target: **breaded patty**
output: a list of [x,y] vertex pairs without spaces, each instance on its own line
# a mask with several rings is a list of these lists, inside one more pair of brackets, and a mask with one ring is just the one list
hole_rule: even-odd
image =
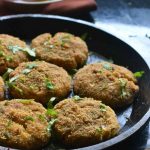
[[35,48],[37,58],[40,60],[44,60],[44,61],[52,63],[64,68],[65,69],[69,70],[81,67],[86,61],[88,56],[88,49],[86,43],[80,38],[68,33],[58,32],[52,37],[49,33],[45,33],[38,36],[34,39],[32,41],[32,48]]
[[32,61],[34,62],[21,63],[15,70],[10,73],[9,78],[9,83],[10,91],[11,95],[15,98],[24,98],[35,99],[35,101],[39,102],[45,105],[49,100],[51,97],[55,97],[60,100],[61,99],[67,96],[70,91],[71,82],[71,78],[70,77],[64,69],[53,64],[50,64],[46,62],[42,61]]
[[124,67],[123,67],[113,64],[106,62],[101,62],[103,63],[98,63],[87,65],[83,68],[78,71],[74,78],[74,92],[82,97],[91,97],[102,101],[103,103],[115,108],[121,107],[129,104],[133,102],[134,97],[138,91],[139,89],[136,79],[131,71],[130,71]]
[[2,77],[0,75],[0,101],[4,100],[4,87],[5,85]]
[[54,108],[58,114],[57,116],[57,120],[54,125],[53,128],[54,132],[61,143],[62,143],[66,146],[73,148],[75,148],[92,145],[93,144],[99,143],[100,141],[108,139],[116,135],[119,131],[120,127],[115,114],[113,110],[110,107],[103,104],[99,101],[97,101],[91,98],[83,98],[73,97],[75,98],[66,99],[56,104]]
[[32,149],[36,150],[40,149],[44,146],[49,142],[51,136],[50,132],[47,131],[48,124],[48,120],[46,116],[46,109],[40,104],[31,100],[14,99],[14,100],[7,101],[7,100],[0,102],[0,143],[4,146],[21,149]]
[[27,47],[27,46],[23,40],[22,42],[19,38],[11,36],[11,35],[4,34],[0,34],[0,74],[4,73],[7,69],[8,68],[14,68],[18,66],[21,62],[25,62],[29,60],[28,59],[27,53],[19,49],[21,48],[23,49]]

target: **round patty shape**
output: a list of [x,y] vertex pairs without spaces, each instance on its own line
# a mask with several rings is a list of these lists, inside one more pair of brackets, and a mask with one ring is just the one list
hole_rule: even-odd
[[64,69],[55,65],[42,61],[32,61],[34,62],[21,63],[15,70],[10,73],[9,78],[10,78],[9,83],[10,91],[11,95],[15,98],[27,98],[32,99],[32,98],[41,103],[45,105],[49,100],[52,97],[56,97],[57,99],[61,99],[67,96],[70,91],[71,82],[71,78],[70,77]]
[[76,97],[68,99],[62,101],[55,105],[54,109],[55,109],[58,114],[57,116],[57,120],[53,126],[54,132],[59,140],[61,142],[67,146],[69,147],[76,148],[87,146],[98,143],[103,140],[109,139],[110,138],[116,135],[119,131],[120,127],[117,120],[116,116],[114,112],[110,107],[103,104],[99,101],[97,101],[91,98],[74,98]]
[[35,150],[40,149],[48,143],[50,139],[51,135],[47,130],[48,124],[48,120],[46,117],[46,109],[39,103],[37,103],[32,100],[19,99],[1,101],[0,104],[0,143],[4,146],[15,148],[24,149],[33,149]]
[[4,100],[4,87],[5,85],[2,77],[0,75],[0,101]]
[[91,97],[95,99],[100,100],[105,104],[115,108],[121,107],[129,104],[133,102],[134,97],[138,91],[140,89],[139,88],[136,84],[137,81],[132,72],[125,68],[117,65],[106,62],[101,62],[103,63],[98,63],[87,65],[83,68],[78,71],[74,78],[74,92],[82,97]]
[[68,33],[59,32],[54,35],[54,37],[52,37],[49,33],[45,33],[38,36],[34,39],[32,41],[32,48],[35,48],[37,58],[44,61],[52,63],[64,68],[64,69],[69,70],[81,67],[86,61],[88,56],[88,49],[86,43],[80,38]]
[[18,66],[21,62],[25,62],[28,61],[28,58],[26,53],[18,49],[22,48],[26,48],[28,46],[24,43],[26,42],[21,41],[19,38],[15,37],[5,34],[0,34],[0,74],[4,73],[7,69],[8,68],[14,68]]

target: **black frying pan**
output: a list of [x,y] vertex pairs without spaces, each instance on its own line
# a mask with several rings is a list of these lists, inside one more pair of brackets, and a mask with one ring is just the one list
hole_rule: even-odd
[[84,21],[63,17],[56,16],[38,15],[17,15],[15,16],[8,16],[0,18],[0,33],[4,33],[12,35],[17,36],[29,42],[33,38],[38,35],[45,32],[49,32],[53,34],[60,31],[70,32],[78,36],[80,36],[87,33],[86,41],[90,50],[96,52],[101,55],[105,57],[97,56],[92,56],[87,62],[93,62],[97,59],[102,60],[106,58],[110,59],[109,58],[113,59],[114,63],[127,67],[134,72],[143,70],[145,72],[144,76],[139,80],[139,84],[140,88],[139,94],[132,105],[127,107],[122,110],[116,112],[120,123],[122,128],[118,136],[111,139],[92,146],[87,147],[81,149],[92,150],[96,150],[100,149],[109,148],[127,139],[141,128],[150,117],[150,73],[149,68],[145,62],[139,54],[131,47],[122,41],[115,37],[103,31],[96,27],[92,24]]

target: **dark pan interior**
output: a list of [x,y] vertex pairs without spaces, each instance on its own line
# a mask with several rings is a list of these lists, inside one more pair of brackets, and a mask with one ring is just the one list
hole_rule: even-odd
[[[134,72],[143,70],[145,72],[144,76],[138,81],[139,87],[140,85],[140,90],[139,94],[132,105],[127,107],[122,110],[116,111],[119,121],[122,127],[119,136],[104,142],[82,149],[99,149],[111,147],[113,145],[118,143],[127,138],[138,130],[148,119],[150,115],[149,106],[150,108],[150,74],[148,66],[138,53],[132,48],[128,45],[115,37],[93,26],[92,24],[85,22],[68,18],[55,16],[35,15],[19,15],[17,16],[9,17],[4,17],[0,18],[0,33],[4,33],[12,35],[17,36],[29,42],[33,38],[38,35],[45,32],[49,32],[53,34],[57,32],[62,31],[69,32],[78,36],[80,36],[86,33],[87,35],[86,41],[88,45],[90,51],[93,51],[109,59],[113,59],[114,63],[127,67]],[[93,59],[96,56],[92,56]]]

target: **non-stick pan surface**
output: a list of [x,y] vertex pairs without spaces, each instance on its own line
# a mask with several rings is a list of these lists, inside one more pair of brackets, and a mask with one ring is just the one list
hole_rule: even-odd
[[[100,60],[99,61],[107,59],[112,59],[115,64],[121,65],[127,67],[134,72],[139,71],[144,71],[145,73],[144,75],[138,82],[140,89],[139,93],[133,104],[121,110],[116,111],[119,122],[122,128],[118,136],[111,139],[92,146],[86,147],[81,149],[92,150],[96,150],[105,148],[109,148],[116,144],[120,143],[128,138],[136,132],[143,126],[150,116],[150,75],[149,68],[145,62],[139,54],[131,47],[122,41],[108,33],[105,32],[96,27],[92,24],[84,21],[63,17],[47,15],[18,15],[14,16],[8,16],[0,18],[0,33],[4,33],[20,37],[28,42],[33,38],[38,35],[42,33],[49,32],[53,34],[57,32],[66,31],[64,32],[69,32],[78,36],[87,35],[86,41],[88,45],[90,51],[97,52],[100,56],[95,55],[95,53],[91,54],[90,58],[88,61],[89,63]],[[49,147],[44,149],[53,149]]]

